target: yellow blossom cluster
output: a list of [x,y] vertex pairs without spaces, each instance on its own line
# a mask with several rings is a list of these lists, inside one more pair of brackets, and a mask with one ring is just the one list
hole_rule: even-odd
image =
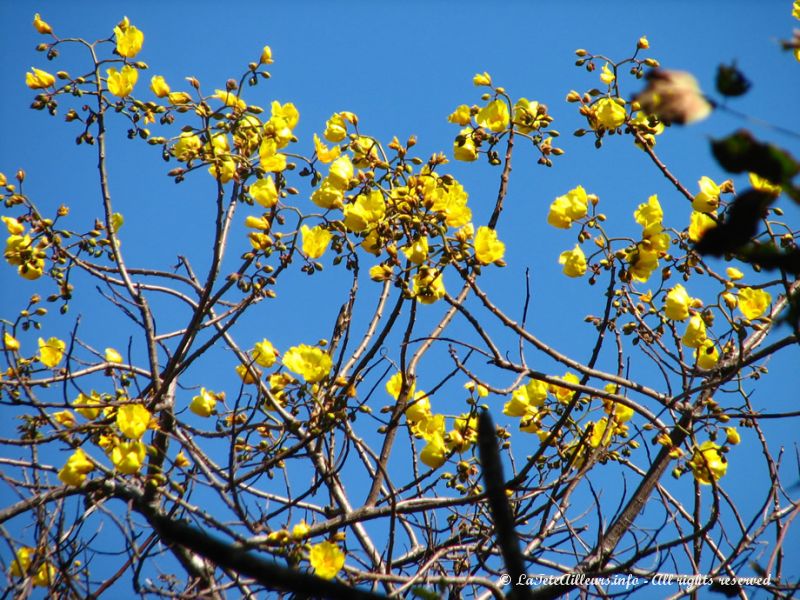
[[[596,196],[590,197],[583,187],[579,185],[565,194],[556,198],[550,205],[547,220],[550,225],[562,229],[569,229],[574,222],[584,219],[587,215],[590,200],[594,203],[598,202]],[[578,243],[573,249],[562,252],[559,257],[559,264],[563,265],[563,273],[569,277],[580,277],[584,275],[587,269],[587,258]]]
[[[448,121],[462,127],[454,141],[453,148],[453,155],[456,160],[470,162],[476,161],[483,145],[488,140],[492,147],[496,141],[495,134],[502,135],[512,127],[516,131],[529,137],[544,155],[541,163],[548,164],[547,154],[563,152],[552,148],[552,138],[541,133],[552,121],[545,105],[523,98],[516,101],[513,106],[502,88],[495,88],[495,95],[493,99],[488,99],[488,95],[483,98],[488,102],[482,106],[459,105],[448,117]],[[490,75],[486,72],[474,75],[473,82],[476,86],[493,87]],[[499,164],[497,158],[492,157],[489,149],[490,163]]]
[[8,264],[17,267],[18,274],[25,279],[30,280],[38,279],[43,274],[44,266],[45,251],[48,245],[45,239],[41,237],[36,240],[31,238],[30,234],[26,233],[24,224],[15,218],[7,216],[1,216],[2,220],[10,234],[6,241],[4,257]]
[[633,280],[645,283],[659,266],[659,258],[668,252],[670,237],[663,227],[663,211],[656,195],[651,195],[647,202],[639,205],[634,213],[634,218],[637,223],[642,226],[642,240],[626,251],[626,259],[628,263],[628,272]]
[[724,456],[720,451],[720,446],[708,439],[695,449],[691,459],[688,464],[696,480],[703,485],[710,485],[712,480],[717,481],[726,474],[728,465],[727,461]]
[[330,374],[332,367],[332,360],[330,354],[315,346],[311,346],[304,344],[289,348],[285,353],[282,359],[283,364],[291,371],[302,376],[308,383],[318,383]]
[[[146,446],[141,440],[147,430],[155,427],[151,412],[140,403],[128,402],[116,408],[110,404],[111,398],[93,391],[87,396],[81,392],[73,403],[75,411],[88,420],[96,420],[101,414],[106,418],[114,416],[115,430],[107,429],[100,437],[98,443],[119,473],[130,475],[138,473],[143,465],[146,457]],[[81,448],[76,448],[58,474],[59,479],[65,484],[71,486],[80,486],[85,480],[87,475],[95,469],[95,465],[87,453]],[[55,420],[65,426],[73,427],[77,424],[69,411],[62,411],[54,415]]]
[[[432,413],[430,398],[423,390],[416,390],[412,383],[405,394],[406,402],[405,416],[411,432],[416,438],[423,439],[426,443],[420,453],[420,460],[427,466],[433,469],[441,467],[453,452],[464,453],[477,442],[477,417],[473,414],[463,414],[453,419],[453,429],[447,432],[445,415]],[[402,372],[397,372],[386,382],[386,391],[390,396],[399,401],[402,387]],[[479,397],[484,397],[489,393],[485,387],[469,382],[465,387],[470,390],[475,390]]]
[[42,552],[30,547],[24,546],[17,549],[14,560],[12,560],[9,570],[9,576],[16,578],[30,578],[30,583],[35,587],[49,587],[54,580],[56,571],[55,566],[44,558]]

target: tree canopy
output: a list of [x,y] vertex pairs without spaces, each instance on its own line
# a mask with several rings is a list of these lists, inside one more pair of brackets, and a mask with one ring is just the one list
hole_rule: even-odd
[[[279,85],[282,47],[254,40],[250,56],[225,62],[222,83],[197,73],[177,48],[148,55],[153,36],[136,14],[108,24],[98,36],[84,37],[75,18],[35,14],[36,53],[18,86],[47,133],[36,160],[61,162],[75,190],[37,166],[0,164],[6,239],[2,269],[0,400],[3,406],[0,552],[7,588],[15,594],[81,598],[121,592],[150,597],[258,597],[288,593],[324,597],[561,597],[576,589],[591,596],[630,595],[661,585],[666,594],[747,596],[757,589],[789,599],[798,585],[798,472],[793,430],[800,317],[796,119],[758,111],[767,102],[741,105],[760,84],[778,98],[793,86],[704,51],[720,63],[711,81],[671,67],[646,35],[634,31],[618,55],[587,45],[574,51],[566,90],[515,90],[493,71],[480,69],[448,95],[446,138],[386,132],[415,126],[400,97],[393,99],[379,124],[351,108],[296,96]],[[796,33],[758,60],[783,64],[800,58]],[[798,2],[785,6],[785,32],[800,15]],[[306,101],[326,117],[306,124]],[[375,64],[370,77],[391,76],[392,66]],[[52,154],[64,138],[76,148],[59,157]]]

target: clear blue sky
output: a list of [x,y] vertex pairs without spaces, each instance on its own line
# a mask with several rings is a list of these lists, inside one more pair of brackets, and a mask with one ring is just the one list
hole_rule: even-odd
[[[552,199],[579,184],[600,197],[602,210],[612,218],[630,220],[635,206],[657,192],[664,208],[682,216],[671,224],[680,227],[690,213],[685,203],[629,140],[609,139],[603,152],[596,151],[589,138],[575,139],[570,133],[586,123],[564,99],[569,90],[599,86],[598,77],[574,66],[577,47],[619,58],[628,56],[640,35],[647,35],[653,55],[667,68],[689,70],[711,92],[717,64],[734,60],[753,82],[752,92],[731,104],[738,110],[794,130],[800,129],[796,105],[800,66],[777,42],[792,35],[791,1],[705,2],[387,2],[154,2],[120,3],[80,2],[0,3],[4,33],[0,38],[0,107],[3,117],[0,168],[10,179],[20,166],[27,171],[26,192],[44,206],[71,205],[77,223],[98,216],[98,195],[92,186],[96,157],[91,149],[73,144],[78,128],[27,109],[34,94],[24,86],[24,73],[33,66],[53,71],[76,62],[74,54],[49,64],[33,47],[42,40],[30,25],[37,10],[60,35],[100,39],[125,15],[147,35],[139,58],[151,66],[140,78],[137,90],[143,94],[152,74],[163,74],[176,90],[188,74],[199,78],[206,90],[224,87],[225,79],[238,76],[268,43],[273,49],[272,79],[247,93],[248,101],[267,107],[272,99],[294,102],[302,115],[297,132],[301,151],[311,152],[310,140],[335,110],[357,112],[363,131],[384,140],[416,134],[420,157],[441,150],[450,153],[457,129],[445,119],[458,103],[477,104],[481,92],[470,83],[474,73],[486,71],[514,97],[522,96],[548,104],[565,153],[551,170],[536,165],[533,152],[524,148],[516,157],[506,212],[497,230],[508,244],[507,269],[495,269],[486,277],[511,314],[519,314],[525,268],[531,268],[536,333],[563,350],[585,359],[590,330],[580,322],[585,314],[598,311],[602,291],[563,277],[556,262],[559,252],[574,245],[574,238],[545,225],[547,208]],[[206,236],[209,207],[207,189],[192,182],[177,187],[161,176],[168,168],[158,150],[125,139],[125,125],[117,120],[120,129],[112,134],[110,167],[116,206],[126,216],[124,243],[133,261],[166,269],[186,247],[197,252]],[[691,190],[702,175],[726,179],[709,154],[707,140],[748,124],[718,111],[707,121],[686,129],[673,128],[658,140],[658,154]],[[326,337],[341,300],[329,304],[305,292],[299,278],[285,309],[304,316],[299,322],[273,312],[256,312],[249,324],[281,347]],[[496,194],[497,171],[482,163],[449,165],[449,170],[467,187],[477,222],[487,218]],[[72,311],[84,314],[84,337],[98,348],[108,345],[108,326],[87,317],[111,318],[115,312],[88,290]],[[771,377],[757,393],[787,405],[796,373],[797,354],[770,363]],[[41,286],[20,280],[9,266],[0,264],[0,317],[19,311],[20,286],[38,291]],[[799,153],[797,140],[757,126],[753,131]],[[45,333],[65,336],[73,321],[52,316],[46,322]],[[747,480],[724,481],[734,493],[747,493]],[[745,474],[749,452],[736,450],[732,456]],[[330,269],[319,278],[326,285],[337,285],[337,273]],[[121,331],[114,345],[124,347],[128,334]],[[639,87],[628,79],[627,96]],[[571,315],[566,336],[562,315]],[[785,430],[783,444],[797,438]],[[796,225],[799,211],[788,211]]]

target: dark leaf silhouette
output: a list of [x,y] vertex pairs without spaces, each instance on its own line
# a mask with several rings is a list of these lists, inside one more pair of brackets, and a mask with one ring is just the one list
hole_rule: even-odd
[[775,199],[773,195],[752,189],[748,189],[737,197],[728,209],[726,218],[720,225],[707,231],[700,241],[696,245],[696,250],[700,253],[706,255],[721,256],[726,253],[736,253],[757,234],[759,220],[765,215],[765,211]]
[[717,91],[724,96],[735,97],[745,94],[751,88],[751,83],[737,67],[733,62],[731,65],[720,64],[717,69],[716,82]]

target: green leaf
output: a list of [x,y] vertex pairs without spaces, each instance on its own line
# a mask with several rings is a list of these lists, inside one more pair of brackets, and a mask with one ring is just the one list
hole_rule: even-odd
[[800,170],[800,165],[790,154],[774,145],[760,142],[753,137],[747,130],[740,130],[725,138],[712,141],[712,151],[716,159],[725,170],[734,173],[752,172],[767,179],[773,183],[789,187],[791,180]]
[[728,253],[736,253],[757,234],[759,222],[766,214],[766,210],[775,199],[774,195],[752,189],[748,189],[735,199],[728,209],[725,220],[715,228],[708,230],[695,246],[699,254],[718,256]]

